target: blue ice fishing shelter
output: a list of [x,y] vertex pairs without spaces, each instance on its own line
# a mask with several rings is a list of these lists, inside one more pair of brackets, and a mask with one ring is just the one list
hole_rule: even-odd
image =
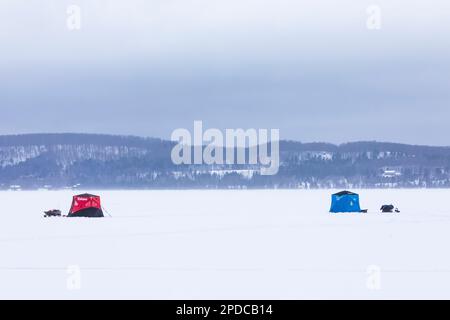
[[332,202],[330,212],[334,213],[351,212],[361,212],[359,200],[359,195],[355,193],[348,191],[343,191],[332,195]]

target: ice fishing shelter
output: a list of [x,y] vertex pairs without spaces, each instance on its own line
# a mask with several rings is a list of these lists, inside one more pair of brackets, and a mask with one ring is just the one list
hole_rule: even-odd
[[102,210],[100,197],[95,195],[90,194],[86,194],[82,194],[74,196],[73,199],[71,208],[69,212],[68,217],[105,217]]
[[360,204],[359,199],[359,195],[355,193],[348,191],[343,191],[332,195],[332,202],[330,212],[334,213],[349,212],[361,212]]

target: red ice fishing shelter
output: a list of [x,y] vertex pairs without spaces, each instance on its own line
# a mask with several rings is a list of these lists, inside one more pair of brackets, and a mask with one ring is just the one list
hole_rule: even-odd
[[74,196],[73,199],[71,208],[69,212],[68,217],[105,217],[102,210],[100,197],[95,195],[90,194],[86,194],[82,194]]

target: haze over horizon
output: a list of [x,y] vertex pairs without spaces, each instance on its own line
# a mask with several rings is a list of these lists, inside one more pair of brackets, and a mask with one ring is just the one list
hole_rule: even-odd
[[[193,120],[202,120],[206,128],[279,128],[282,140],[340,143],[355,141],[378,141],[439,146],[450,146],[450,2],[443,0],[417,1],[375,1],[381,10],[382,26],[380,30],[367,30],[367,8],[373,2],[320,0],[314,2],[287,0],[184,0],[132,0],[128,1],[110,0],[94,3],[87,0],[5,0],[0,3],[0,39],[2,46],[0,57],[0,135],[39,132],[70,132],[130,135],[170,139],[171,132],[179,127],[193,130]],[[81,10],[81,29],[69,31],[66,27],[68,5],[78,5]]]

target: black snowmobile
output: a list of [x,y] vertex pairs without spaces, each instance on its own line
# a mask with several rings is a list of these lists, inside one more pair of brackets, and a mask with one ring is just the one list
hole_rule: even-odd
[[62,215],[60,210],[54,209],[52,210],[44,211],[44,217],[61,217]]
[[395,211],[396,213],[400,213],[400,211],[397,207],[396,209],[393,205],[383,205],[380,209],[382,213],[393,213]]

